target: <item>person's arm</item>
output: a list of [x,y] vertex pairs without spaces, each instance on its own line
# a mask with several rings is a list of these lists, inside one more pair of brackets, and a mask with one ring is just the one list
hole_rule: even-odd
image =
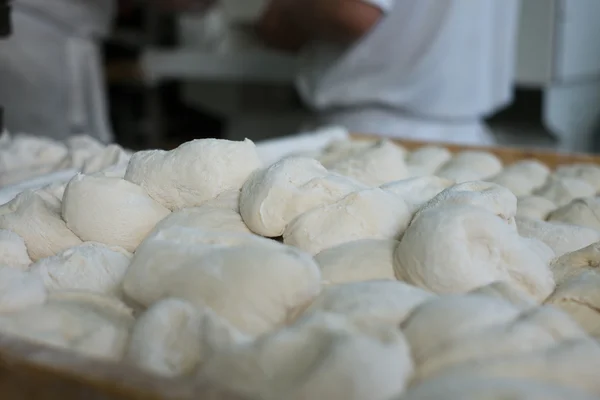
[[[278,42],[289,37],[299,39],[303,43],[294,43],[297,48],[311,40],[322,40],[347,44],[356,41],[368,32],[380,19],[385,11],[376,4],[382,2],[386,3],[390,0],[272,0],[261,21],[259,33],[268,45],[272,41]],[[272,28],[265,30],[265,26]],[[273,29],[274,25],[278,29]]]

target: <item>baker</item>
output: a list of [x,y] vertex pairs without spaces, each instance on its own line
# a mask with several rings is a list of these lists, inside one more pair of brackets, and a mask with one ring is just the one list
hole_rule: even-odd
[[299,53],[300,63],[296,84],[303,101],[314,114],[309,126],[340,125],[352,131],[401,138],[474,144],[493,144],[493,138],[483,122],[484,118],[512,101],[514,73],[516,32],[519,4],[517,0],[271,0],[259,21],[258,32],[267,45],[283,50]]

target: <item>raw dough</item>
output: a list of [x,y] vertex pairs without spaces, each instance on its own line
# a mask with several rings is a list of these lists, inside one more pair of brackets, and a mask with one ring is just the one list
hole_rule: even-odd
[[557,284],[559,284],[582,272],[589,271],[595,271],[600,272],[600,243],[597,242],[577,250],[563,255],[552,262],[550,266]]
[[596,270],[594,271],[582,271],[561,282],[554,293],[548,298],[547,303],[558,307],[572,317],[590,335],[600,340],[600,271]]
[[534,380],[490,378],[482,379],[466,375],[456,375],[449,379],[444,377],[425,381],[421,384],[410,388],[404,395],[392,400],[517,400],[597,400],[597,397],[583,391],[577,390],[567,386],[562,386],[549,382],[539,382]]
[[283,234],[284,243],[298,247],[314,255],[326,249],[348,242],[363,239],[395,239],[400,237],[408,225],[412,216],[408,207],[401,198],[379,188],[375,188],[355,192],[332,204],[318,207],[306,212],[295,219],[288,225]]
[[92,242],[86,242],[82,244],[63,251],[54,256],[42,259],[31,266],[30,271],[41,278],[47,289],[51,291],[62,290],[81,290],[102,293],[110,295],[121,296],[122,291],[121,284],[133,255],[118,247],[108,246]]
[[[184,299],[198,307],[207,306],[242,332],[252,335],[260,335],[283,325],[289,313],[311,301],[320,291],[320,273],[317,265],[310,256],[294,248],[261,238],[253,239],[251,235],[192,232],[183,228],[177,229],[184,234],[178,237],[174,230],[172,240],[159,233],[144,243],[135,255],[124,282],[125,293],[143,305],[148,305],[162,298],[173,297]],[[218,245],[220,236],[224,240]],[[164,260],[169,260],[165,266]]]
[[199,364],[201,356],[201,313],[190,304],[180,299],[164,299],[154,304],[138,318],[132,331],[129,345],[125,357],[126,361],[143,369],[163,376],[174,377],[192,373]]
[[425,176],[398,181],[391,182],[381,186],[381,188],[401,197],[407,204],[413,213],[417,211],[421,207],[444,190],[454,185],[454,181],[434,176]]
[[[66,189],[67,182],[63,183],[55,183],[47,185],[35,191],[39,195],[41,196],[47,201],[57,205],[59,210],[60,210],[65,189]],[[57,199],[59,201],[52,200],[51,196]]]
[[[316,158],[321,164],[327,168],[329,168],[337,162],[346,159],[374,146],[378,142],[375,140],[335,140],[323,149],[320,155]],[[397,146],[404,155],[405,151],[401,146]]]
[[[130,157],[121,146],[114,144],[108,146],[92,156],[87,158],[83,163],[81,170],[82,173],[87,174],[99,173],[105,176],[123,178],[129,161]],[[115,172],[119,170],[119,174]]]
[[600,198],[592,197],[588,198],[577,199],[564,206],[553,211],[548,217],[548,221],[554,221],[592,228],[600,231]]
[[529,309],[535,307],[537,304],[536,300],[524,291],[505,281],[499,281],[480,287],[469,292],[469,294],[479,295],[483,295],[502,299],[523,310]]
[[458,184],[450,187],[444,190],[423,205],[416,214],[415,218],[422,212],[426,210],[442,206],[453,205],[467,205],[481,207],[498,216],[513,226],[517,208],[517,199],[509,190],[499,185],[493,183],[480,181],[474,181]]
[[215,198],[207,201],[202,206],[208,207],[219,208],[230,209],[238,213],[240,212],[239,205],[239,201],[241,193],[241,190],[235,189],[233,190],[229,190],[222,193]]
[[122,317],[118,317],[111,311],[104,312],[100,307],[91,305],[84,302],[66,298],[56,299],[50,298],[46,304],[29,307],[15,313],[0,315],[0,332],[49,346],[73,350],[88,356],[113,361],[120,361],[127,343],[129,329],[134,320]]
[[19,269],[26,270],[32,262],[28,254],[24,240],[14,232],[6,230],[0,230],[0,265],[7,266]]
[[125,179],[143,187],[152,198],[171,210],[177,210],[182,208],[198,206],[226,191],[240,188],[252,172],[262,166],[253,141],[247,140],[239,142],[215,139],[198,139],[183,144],[171,151],[157,150],[144,151],[135,153],[131,158],[125,175]]
[[497,298],[471,294],[467,295],[453,295],[436,297],[419,305],[401,325],[402,330],[411,346],[411,351],[415,365],[419,366],[445,346],[452,342],[468,335],[473,335],[493,326],[508,323],[518,317],[521,310],[508,302]]
[[529,293],[538,300],[544,300],[554,289],[554,282],[547,262],[538,249],[530,247],[530,243],[519,236],[516,231],[502,219],[482,208],[467,206],[440,206],[420,212],[406,231],[395,251],[395,268],[397,277],[411,284],[439,293],[462,293],[496,281],[508,281]]
[[369,186],[377,186],[394,181],[409,178],[409,173],[404,158],[405,154],[404,150],[388,140],[383,140],[374,144],[332,164],[330,168],[333,171],[352,178]]
[[68,155],[63,160],[57,167],[57,169],[67,169],[71,168],[79,170],[83,167],[85,163],[89,158],[93,157],[104,150],[105,146],[95,139],[87,135],[76,135],[67,139],[66,143],[68,151]]
[[589,164],[575,163],[577,164],[562,165],[557,167],[555,174],[558,177],[575,178],[585,181],[596,189],[596,193],[600,191],[600,167],[595,164]]
[[406,161],[410,176],[416,177],[434,175],[436,171],[452,158],[452,153],[446,148],[434,146],[424,146],[408,154]]
[[68,184],[64,194],[62,214],[67,226],[84,241],[93,241],[109,245],[122,247],[128,251],[133,252],[145,237],[161,219],[169,215],[170,211],[149,197],[141,187],[119,178],[88,176],[78,174]]
[[48,203],[38,194],[29,190],[21,193],[10,202],[3,206],[2,215],[0,215],[0,229],[12,231],[22,237],[25,242],[30,258],[34,261],[51,256],[65,249],[81,244],[81,240],[68,228],[58,212],[52,205]]
[[551,201],[543,197],[531,195],[533,196],[529,196],[519,197],[517,201],[517,209],[516,216],[521,217],[542,220],[546,220],[550,213],[558,207]]
[[456,155],[436,172],[437,176],[453,180],[459,183],[470,181],[484,180],[498,174],[502,169],[502,163],[500,159],[493,154],[481,151],[472,151],[470,150],[461,152]]
[[44,304],[47,297],[47,292],[41,279],[37,276],[26,271],[19,270],[11,267],[0,266],[0,313],[8,313],[13,312],[33,306]]
[[164,297],[164,283],[170,275],[187,263],[194,264],[205,255],[208,250],[212,249],[211,245],[223,247],[236,246],[247,243],[258,243],[266,246],[271,245],[278,246],[276,242],[255,235],[203,230],[176,226],[172,226],[164,229],[154,231],[143,241],[136,251],[124,280],[124,290],[129,297],[142,305],[147,306]]
[[412,371],[410,351],[401,333],[393,327],[383,326],[359,327],[336,315],[318,314],[282,330],[260,338],[252,344],[239,345],[216,354],[208,360],[201,374],[209,380],[249,397],[269,400],[334,399],[357,400],[387,400],[401,393]]
[[400,242],[393,240],[364,239],[345,243],[325,250],[315,256],[315,260],[319,265],[321,272],[323,282],[327,284],[336,284],[365,281],[383,279],[396,280],[393,264],[394,257],[393,256],[395,248]]
[[434,294],[399,281],[371,281],[330,286],[326,287],[305,312],[305,316],[317,312],[323,312],[340,314],[356,321],[360,320],[370,323],[383,323],[396,327],[405,320],[416,307],[425,302],[434,298]]
[[203,229],[208,230],[216,230],[225,232],[252,233],[242,220],[239,213],[229,208],[219,208],[203,205],[198,207],[186,208],[173,212],[161,221],[155,226],[154,230],[158,230],[167,228],[171,226],[178,226]]
[[271,237],[281,236],[287,225],[295,218],[310,209],[334,203],[348,194],[366,187],[346,177],[329,173],[318,161],[306,158],[290,157],[282,160],[265,169],[257,171],[251,175],[242,188],[240,198],[240,213],[245,223],[252,231],[264,236]]
[[600,240],[600,232],[589,228],[566,224],[552,222],[552,223],[534,219],[524,218],[517,217],[516,220],[517,228],[520,235],[526,238],[534,238],[543,242],[552,249],[558,258],[564,254],[578,250]]
[[559,207],[566,205],[575,199],[580,198],[592,197],[596,194],[596,189],[583,180],[572,178],[563,178],[555,176],[550,176],[550,177],[544,186],[535,191],[534,194],[548,199]]
[[544,164],[536,160],[524,160],[508,166],[498,174],[487,180],[505,187],[512,191],[517,196],[522,196],[531,194],[535,190],[543,186],[550,174],[550,169]]

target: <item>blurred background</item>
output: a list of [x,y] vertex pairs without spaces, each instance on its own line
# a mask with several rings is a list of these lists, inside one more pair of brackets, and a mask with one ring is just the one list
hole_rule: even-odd
[[[166,12],[160,1],[127,0],[119,2],[114,28],[104,41],[102,52],[111,124],[117,143],[132,150],[152,147],[171,148],[190,139],[208,137],[239,139],[246,137],[257,140],[299,132],[306,113],[294,86],[294,76],[297,63],[296,57],[268,49],[248,35],[245,23],[253,18],[246,3],[239,1],[219,1],[201,9],[175,7]],[[521,0],[517,39],[515,95],[511,104],[486,118],[500,145],[543,147],[557,150],[590,152],[600,150],[596,138],[600,136],[600,29],[600,0]]]

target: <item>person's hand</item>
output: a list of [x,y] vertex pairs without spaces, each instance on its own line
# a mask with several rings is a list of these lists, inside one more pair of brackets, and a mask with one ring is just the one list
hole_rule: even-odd
[[217,0],[160,0],[160,4],[163,9],[168,11],[175,12],[203,12],[211,7],[216,4]]

